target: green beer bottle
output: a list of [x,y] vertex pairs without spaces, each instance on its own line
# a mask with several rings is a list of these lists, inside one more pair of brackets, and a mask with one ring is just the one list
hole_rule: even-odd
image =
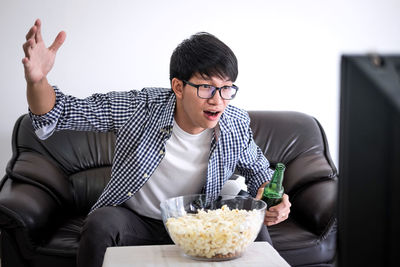
[[282,200],[284,189],[282,185],[284,174],[285,169],[285,165],[282,163],[277,163],[275,171],[271,180],[266,186],[264,190],[263,194],[261,199],[267,203],[267,209],[280,203]]

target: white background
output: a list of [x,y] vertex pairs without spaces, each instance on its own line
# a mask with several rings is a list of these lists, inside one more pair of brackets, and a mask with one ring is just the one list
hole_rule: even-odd
[[0,88],[1,92],[0,105],[0,179],[11,156],[11,135],[15,120],[22,114],[27,112],[27,108],[24,76],[21,61],[23,57],[22,45],[26,34],[36,18],[41,18],[44,39],[49,46],[60,30],[67,31],[67,39],[59,51],[54,68],[48,78],[51,84],[57,85],[66,93],[83,97],[99,91],[138,89],[149,86],[169,87],[169,61],[172,51],[182,40],[199,31],[207,31],[215,35],[231,47],[239,60],[239,76],[236,83],[240,88],[239,94],[232,104],[248,110],[291,110],[303,112],[316,117],[325,128],[334,162],[338,163],[339,73],[341,53],[365,54],[369,52],[390,53],[400,53],[400,0],[337,0],[333,1],[313,0],[289,0],[285,1],[259,0],[205,0],[201,1],[181,0],[156,1],[110,0],[73,0],[69,1],[49,0],[24,1],[20,0],[0,0]]

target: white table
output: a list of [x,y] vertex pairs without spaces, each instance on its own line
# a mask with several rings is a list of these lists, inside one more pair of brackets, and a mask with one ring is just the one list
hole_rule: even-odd
[[116,267],[147,266],[168,266],[172,267],[179,266],[200,266],[213,266],[217,267],[230,266],[238,267],[249,266],[255,267],[259,266],[266,267],[286,267],[290,266],[268,242],[253,242],[241,257],[233,260],[216,262],[208,261],[197,261],[184,256],[176,245],[139,246],[113,247],[108,247],[104,258],[103,267]]

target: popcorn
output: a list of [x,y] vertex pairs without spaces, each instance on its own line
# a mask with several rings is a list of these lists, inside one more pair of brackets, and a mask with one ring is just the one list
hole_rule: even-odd
[[185,254],[192,256],[210,258],[230,258],[241,254],[245,249],[256,237],[260,229],[262,217],[260,215],[259,211],[254,210],[248,211],[246,210],[230,209],[225,204],[222,208],[214,210],[199,210],[197,214],[189,214],[176,218],[169,218],[166,223],[169,232],[175,243],[183,249]]

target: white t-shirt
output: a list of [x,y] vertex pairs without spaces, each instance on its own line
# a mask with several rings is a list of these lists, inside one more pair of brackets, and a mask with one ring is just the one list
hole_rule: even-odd
[[197,135],[190,134],[181,129],[174,119],[174,125],[170,139],[166,142],[165,155],[160,164],[153,174],[140,190],[133,195],[125,204],[132,209],[141,215],[157,219],[161,219],[160,203],[164,200],[168,198],[184,195],[200,193],[202,188],[206,182],[208,162],[213,131],[212,129],[207,129]]

